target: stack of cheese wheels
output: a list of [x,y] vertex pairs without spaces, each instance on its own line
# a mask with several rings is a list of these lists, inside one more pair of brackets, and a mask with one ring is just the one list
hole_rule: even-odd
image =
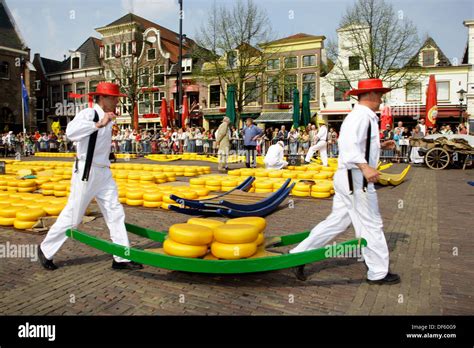
[[[0,209],[0,226],[13,226],[14,222],[16,218],[16,213],[20,211],[25,209],[25,207],[23,206],[14,206],[10,204],[8,205],[3,205]],[[15,201],[11,200],[10,203],[17,202]]]
[[262,244],[264,240],[263,234],[266,224],[265,219],[257,217],[247,217],[245,218],[239,218],[228,220],[225,225],[214,227],[214,241],[211,246],[211,252],[213,256],[219,259],[232,260],[246,258],[250,257],[256,253],[258,245]]
[[311,197],[316,198],[326,198],[330,197],[333,192],[333,185],[332,181],[326,180],[319,180],[321,181],[316,181],[316,183],[315,184],[311,186]]
[[154,192],[148,192],[143,194],[143,206],[145,207],[154,208],[161,207],[162,202],[163,194],[157,191],[152,191]]
[[164,252],[168,255],[191,258],[197,258],[206,255],[210,244],[212,243],[214,233],[212,228],[201,225],[186,223],[172,225],[169,230],[168,238],[164,241],[163,246]]
[[16,212],[16,217],[13,224],[16,229],[29,229],[33,227],[37,223],[38,219],[46,215],[45,211],[41,208],[28,208]]
[[311,186],[310,184],[303,182],[300,182],[296,183],[291,193],[293,196],[302,197],[308,197],[310,196]]

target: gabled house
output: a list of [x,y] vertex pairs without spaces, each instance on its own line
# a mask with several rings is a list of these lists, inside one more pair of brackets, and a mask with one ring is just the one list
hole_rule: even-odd
[[[30,60],[30,50],[22,37],[13,17],[6,4],[5,0],[0,0],[0,104],[0,132],[12,131],[19,132],[26,128],[26,132],[34,130],[36,123],[34,109],[36,104],[34,93],[32,93],[35,76],[35,69]],[[28,113],[24,115],[24,122],[23,124],[21,77],[23,75],[26,87],[29,97]]]
[[38,125],[41,130],[47,130],[54,120],[59,120],[62,128],[65,128],[67,124],[75,115],[79,110],[87,106],[87,97],[79,99],[71,97],[70,93],[79,94],[85,94],[89,92],[94,91],[98,83],[104,79],[103,72],[99,58],[99,48],[102,44],[101,40],[94,37],[88,37],[77,49],[69,51],[69,56],[62,61],[49,59],[36,54],[33,63],[38,72],[38,76],[35,82],[35,92],[38,99],[36,112],[38,119]]

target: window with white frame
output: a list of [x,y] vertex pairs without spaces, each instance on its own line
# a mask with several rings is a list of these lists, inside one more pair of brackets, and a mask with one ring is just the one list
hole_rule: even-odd
[[114,82],[113,81],[116,77],[113,71],[111,70],[106,69],[104,72],[105,80],[110,82]]
[[153,60],[157,59],[156,58],[156,50],[155,48],[151,48],[147,50],[147,59],[148,61]]
[[74,69],[79,69],[80,67],[80,56],[76,56],[78,57],[72,57],[71,62],[71,67],[72,71]]
[[157,65],[153,67],[153,86],[161,86],[165,85],[165,66],[163,65]]
[[186,58],[182,60],[182,71],[185,72],[191,72],[192,70],[192,59],[190,58]]
[[143,67],[145,68],[139,68],[139,85],[143,87],[148,87],[149,85],[149,80],[150,76],[149,73],[149,68],[147,67]]
[[41,80],[35,80],[35,91],[40,91],[41,89]]
[[450,82],[448,81],[438,81],[436,82],[437,94],[437,100],[440,101],[449,101],[450,99]]
[[303,93],[307,91],[309,92],[310,101],[311,100],[316,100],[316,74],[312,73],[308,74],[303,74],[302,79],[302,87]]
[[422,87],[421,82],[411,82],[413,83],[408,83],[405,88],[406,94],[406,101],[421,101],[422,91]]
[[[84,94],[86,93],[86,89],[85,82],[77,82],[75,85],[75,90],[77,94],[85,95]],[[80,101],[81,103],[85,101],[85,98],[83,97],[81,97]]]
[[165,92],[154,92],[153,95],[153,113],[159,114],[161,111],[161,109],[162,99],[165,98]]
[[132,113],[132,105],[129,98],[125,97],[122,97],[121,99],[122,115],[128,115]]
[[431,66],[435,65],[435,50],[426,50],[422,52],[422,65],[425,66]]
[[108,59],[111,57],[111,45],[105,45],[105,58]]
[[70,97],[69,93],[73,92],[73,88],[72,84],[67,84],[63,85],[63,100],[70,101],[74,100]]
[[140,115],[147,114],[151,113],[151,102],[150,97],[151,99],[151,93],[142,93],[139,95],[138,108],[138,112]]
[[275,76],[269,76],[267,79],[267,102],[271,103],[275,103],[278,102],[279,92],[279,82],[277,77]]
[[111,58],[115,58],[116,56],[116,48],[115,44],[111,44]]

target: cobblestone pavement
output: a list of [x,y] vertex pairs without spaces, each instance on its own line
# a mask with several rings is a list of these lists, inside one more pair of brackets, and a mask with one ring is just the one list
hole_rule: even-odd
[[[474,280],[474,266],[472,230],[474,219],[472,212],[474,189],[465,182],[474,179],[474,171],[448,170],[437,172],[421,167],[414,167],[410,172],[405,182],[397,187],[381,187],[378,191],[385,232],[391,253],[391,269],[402,277],[402,283],[392,286],[368,285],[365,281],[365,264],[354,259],[332,259],[306,266],[309,279],[305,282],[297,281],[290,270],[240,275],[207,275],[176,272],[146,266],[141,271],[116,271],[111,269],[111,256],[71,240],[67,241],[54,260],[61,267],[53,272],[44,271],[38,264],[27,259],[7,258],[0,259],[0,313],[41,315],[50,314],[147,315],[214,314],[267,315],[373,314],[474,314],[472,287]],[[309,230],[330,212],[331,200],[294,199],[294,208],[284,207],[268,217],[267,236]],[[173,212],[125,206],[128,222],[159,230],[166,230],[171,224],[186,221],[188,217]],[[21,233],[11,229],[0,228],[0,243],[39,244],[44,237]],[[84,231],[108,239],[108,232],[102,217],[81,227]],[[131,235],[131,241],[134,246],[144,248],[157,245]],[[337,241],[352,239],[354,234],[352,228],[338,237]],[[204,162],[174,162],[181,165],[208,165]]]

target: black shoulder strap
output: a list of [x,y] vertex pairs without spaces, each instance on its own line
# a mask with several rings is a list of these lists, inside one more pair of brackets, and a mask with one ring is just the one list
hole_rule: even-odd
[[[81,181],[88,181],[91,167],[92,166],[93,154],[94,154],[98,131],[95,131],[90,135],[88,145],[86,158],[83,176]],[[99,117],[97,111],[95,111],[95,113],[93,121],[95,123],[99,121]]]
[[[370,165],[369,162],[370,154],[371,136],[371,123],[369,118],[369,124],[367,132],[366,147],[365,154],[365,158],[367,162],[368,165]],[[363,179],[363,187],[364,191],[367,189],[368,183],[365,177]]]

